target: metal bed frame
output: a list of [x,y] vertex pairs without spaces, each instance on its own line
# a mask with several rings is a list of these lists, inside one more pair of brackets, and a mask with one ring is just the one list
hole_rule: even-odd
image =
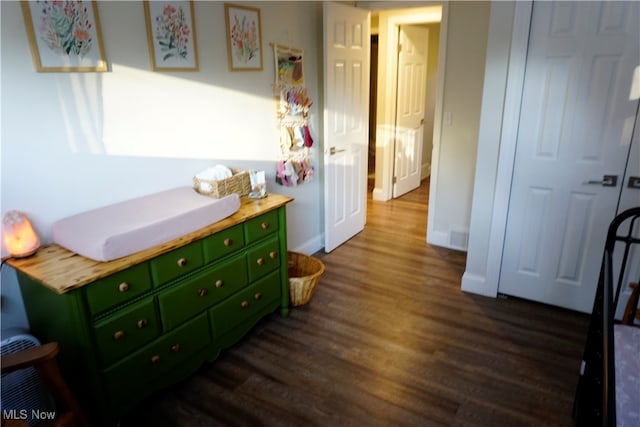
[[[609,227],[603,255],[602,264],[593,309],[590,319],[588,331],[573,408],[573,417],[577,426],[616,426],[614,325],[620,322],[615,318],[626,270],[629,266],[631,248],[635,245],[640,245],[640,237],[638,233],[640,218],[640,206],[625,211],[614,218]],[[621,253],[618,271],[614,262],[614,249],[616,255]],[[638,305],[638,293],[631,305],[635,311]]]

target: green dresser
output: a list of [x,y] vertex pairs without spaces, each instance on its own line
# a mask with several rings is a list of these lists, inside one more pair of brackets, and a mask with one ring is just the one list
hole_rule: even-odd
[[62,345],[59,360],[66,379],[98,422],[110,422],[156,391],[187,377],[206,361],[213,361],[223,349],[236,343],[263,317],[279,308],[283,317],[288,315],[289,305],[287,271],[286,204],[293,199],[270,194],[266,199],[255,201],[244,198],[240,210],[230,217],[199,231],[143,252],[105,263],[96,262],[71,253],[55,244],[43,247],[32,257],[7,261],[17,272],[32,332],[43,342],[57,341]]

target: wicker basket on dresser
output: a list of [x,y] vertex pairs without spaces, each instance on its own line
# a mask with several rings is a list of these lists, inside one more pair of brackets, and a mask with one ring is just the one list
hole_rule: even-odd
[[108,423],[127,411],[153,392],[187,377],[206,361],[213,361],[221,350],[237,342],[264,316],[279,308],[282,316],[288,316],[289,302],[287,271],[286,206],[292,198],[271,194],[267,198],[255,201],[244,197],[240,210],[230,217],[165,244],[110,262],[96,262],[72,253],[55,244],[43,247],[33,257],[8,260],[8,264],[16,269],[32,333],[43,341],[58,341],[61,345],[60,362],[64,375],[98,423]]

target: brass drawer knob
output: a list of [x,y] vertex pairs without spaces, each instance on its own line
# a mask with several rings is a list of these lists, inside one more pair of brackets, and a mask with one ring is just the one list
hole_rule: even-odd
[[201,288],[200,290],[199,288],[198,295],[201,297],[207,296],[208,292],[206,288]]
[[265,261],[264,258],[260,257],[262,258],[260,258],[257,260],[257,264],[260,266],[264,265]]
[[179,260],[178,258],[177,264],[179,267],[183,267],[187,264],[187,260],[184,258],[180,258]]
[[124,338],[125,336],[125,332],[121,330],[120,330],[116,332],[115,332],[113,336],[114,340],[118,341]]
[[217,288],[221,288],[224,284],[224,282],[220,279],[215,282],[215,287]]
[[119,284],[118,288],[119,292],[125,292],[129,290],[129,284],[125,282],[123,282]]
[[175,344],[170,347],[170,350],[175,353],[180,351],[180,346],[179,344]]
[[232,239],[228,238],[226,238],[223,242],[224,246],[228,247],[232,245],[233,243]]
[[277,252],[273,251],[272,250],[269,254],[269,256],[271,259],[275,259],[277,256]]
[[262,294],[258,292],[258,293],[255,294],[254,297],[255,300],[260,300],[262,298]]
[[160,357],[159,355],[155,355],[151,357],[151,363],[154,364],[158,364],[160,361]]
[[241,303],[241,307],[244,309],[248,308],[249,304],[248,301],[242,301]]
[[147,319],[140,319],[137,323],[138,328],[141,329],[146,327],[147,325],[148,327],[148,323]]
[[261,224],[261,228],[264,230],[268,229],[270,225],[268,222],[262,222]]

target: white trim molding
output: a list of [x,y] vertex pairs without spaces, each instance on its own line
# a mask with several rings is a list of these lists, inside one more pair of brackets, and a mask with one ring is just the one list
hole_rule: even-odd
[[428,206],[427,233],[425,237],[427,243],[439,246],[437,234],[435,227],[435,209],[437,197],[438,179],[442,130],[442,121],[444,105],[444,92],[446,65],[446,53],[448,34],[448,23],[449,5],[447,1],[442,4],[442,16],[440,29],[439,52],[434,112],[434,121],[430,178],[430,186]]
[[[515,10],[510,2],[493,2],[492,7],[492,15],[487,58],[487,72],[491,66],[492,72],[486,73],[475,182],[466,270],[462,282],[462,290],[488,296],[498,296],[500,272],[505,235],[515,152],[529,36],[530,23],[533,5],[531,1],[515,2]],[[508,14],[513,16],[509,52],[505,68],[499,68],[491,56],[490,48],[497,57],[503,55],[504,32],[510,29],[493,23],[508,22]],[[504,73],[501,81],[490,81],[498,71]],[[486,194],[485,188],[494,188],[493,194]],[[496,104],[489,106],[490,101],[495,100]]]

